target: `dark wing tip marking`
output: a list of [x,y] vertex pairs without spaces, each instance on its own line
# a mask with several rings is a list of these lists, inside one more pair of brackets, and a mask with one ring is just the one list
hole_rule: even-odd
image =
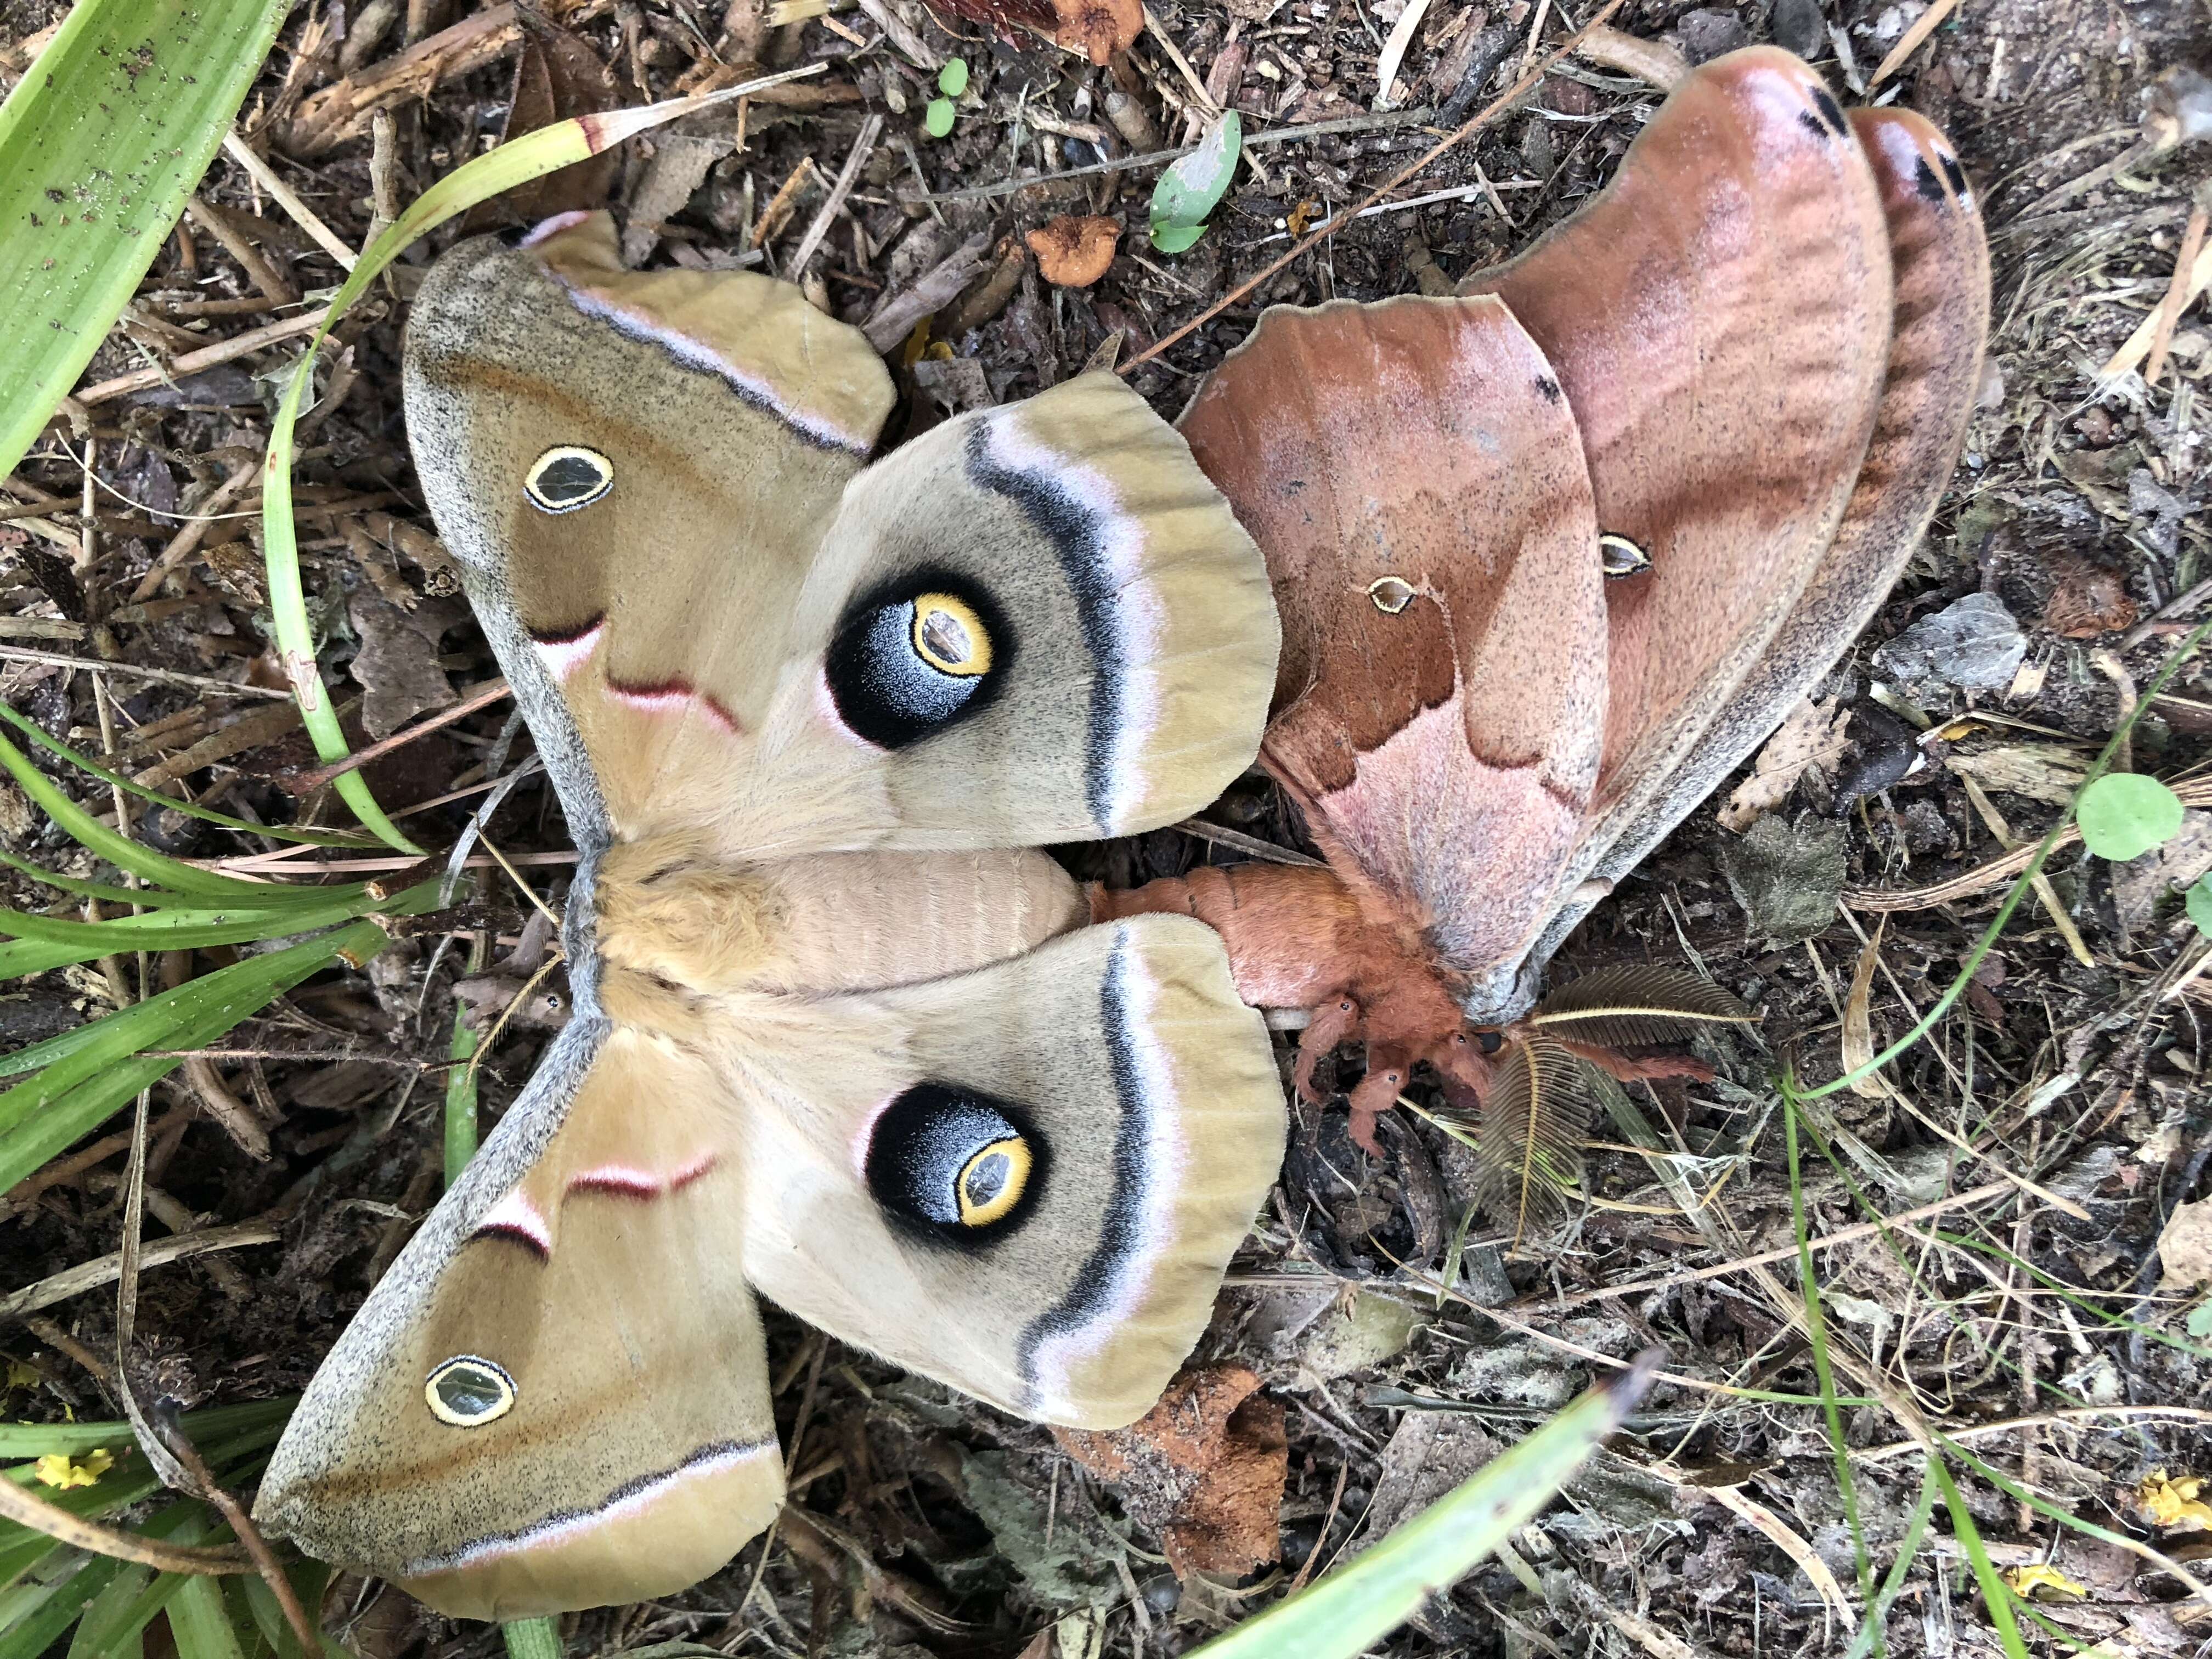
[[980,420],[969,433],[963,465],[975,486],[1012,501],[1033,526],[1045,534],[1072,591],[1093,672],[1085,744],[1085,803],[1094,826],[1102,836],[1111,832],[1115,739],[1121,722],[1123,696],[1122,663],[1114,613],[1117,599],[1106,563],[1105,532],[1100,512],[1070,494],[1047,472],[1006,466],[992,453],[990,425]]
[[1534,383],[1537,390],[1547,402],[1557,404],[1562,398],[1562,390],[1557,380],[1547,375],[1538,376]]
[[1966,178],[1956,156],[1948,150],[1938,151],[1941,166],[1954,192],[1962,203],[1970,200],[1970,192]]
[[613,1489],[596,1504],[554,1510],[526,1526],[483,1536],[448,1553],[416,1560],[402,1570],[404,1577],[422,1577],[464,1568],[478,1560],[530,1547],[534,1541],[545,1540],[676,1480],[706,1465],[776,1450],[777,1443],[773,1435],[752,1441],[718,1440],[702,1445],[672,1466],[635,1477]]
[[1938,207],[1948,205],[1949,197],[1935,170],[1924,156],[1915,159],[1914,181],[1916,191],[1923,199]]
[[1146,1155],[1152,1103],[1146,1098],[1127,982],[1129,947],[1125,929],[1116,938],[1100,988],[1100,1019],[1108,1049],[1109,1071],[1120,1114],[1114,1142],[1112,1188],[1101,1218],[1098,1238],[1064,1294],[1024,1328],[1017,1341],[1016,1358],[1027,1408],[1036,1407],[1038,1385],[1038,1351],[1049,1337],[1081,1329],[1103,1312],[1112,1297],[1117,1269],[1139,1243],[1147,1173]]
[[1834,136],[1842,137],[1848,130],[1848,123],[1841,107],[1826,87],[1816,84],[1812,90],[1812,97],[1820,117]]

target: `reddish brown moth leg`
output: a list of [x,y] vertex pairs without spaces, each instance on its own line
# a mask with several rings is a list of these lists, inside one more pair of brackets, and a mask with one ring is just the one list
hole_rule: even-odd
[[1348,997],[1340,997],[1316,1007],[1306,1029],[1301,1033],[1293,1081],[1300,1099],[1316,1103],[1322,1098],[1313,1088],[1312,1075],[1319,1061],[1342,1043],[1355,1037],[1361,1029],[1362,1017],[1358,1004]]
[[1401,1056],[1387,1056],[1378,1047],[1370,1045],[1368,1075],[1351,1091],[1349,1133],[1355,1145],[1366,1153],[1379,1159],[1383,1156],[1375,1134],[1376,1121],[1382,1113],[1393,1109],[1407,1082],[1411,1065]]
[[1436,1072],[1450,1105],[1462,1113],[1478,1113],[1492,1082],[1492,1066],[1470,1033],[1462,1029],[1425,1054]]
[[1690,1054],[1664,1053],[1637,1056],[1629,1055],[1606,1046],[1555,1037],[1561,1046],[1620,1081],[1627,1082],[1668,1078],[1685,1078],[1696,1081],[1711,1081],[1716,1074],[1711,1066]]

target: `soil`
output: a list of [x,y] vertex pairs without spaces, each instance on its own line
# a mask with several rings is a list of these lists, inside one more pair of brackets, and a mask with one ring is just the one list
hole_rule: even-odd
[[[1744,840],[1701,808],[1577,933],[1559,970],[1632,960],[1692,967],[1764,1014],[1754,1035],[1725,1041],[1712,1083],[1635,1087],[1629,1107],[1673,1158],[1647,1161],[1601,1122],[1589,1200],[1540,1250],[1471,1224],[1466,1152],[1401,1111],[1383,1164],[1349,1144],[1342,1105],[1294,1109],[1282,1183],[1238,1258],[1198,1360],[1255,1371],[1283,1412],[1279,1559],[1239,1578],[1169,1562],[1173,1494],[1100,1480],[1047,1431],[829,1341],[773,1309],[770,1360],[799,1519],[667,1602],[572,1616],[571,1652],[617,1652],[673,1639],[727,1653],[1173,1655],[1269,1603],[1304,1567],[1318,1573],[1532,1428],[1613,1361],[1664,1347],[1665,1381],[1559,1504],[1375,1651],[1410,1655],[1843,1651],[1864,1598],[1821,1413],[1716,1389],[1818,1393],[1793,1261],[1691,1276],[1791,1241],[1793,1183],[1774,1078],[1837,1076],[1856,964],[1881,923],[1869,1036],[1899,1036],[1948,988],[2002,899],[1998,878],[1919,908],[1884,909],[1875,896],[1938,886],[2040,835],[2098,749],[2202,615],[2211,328],[2183,315],[2162,377],[2098,372],[2167,290],[2208,149],[2188,143],[2118,170],[2157,76],[2207,61],[2207,13],[2184,0],[1965,0],[1880,90],[1929,115],[1956,143],[1990,229],[1996,302],[1983,404],[1946,501],[1899,586],[1820,695],[1857,712],[1853,754],[1816,767],[1772,808],[1793,843],[1840,847],[1844,902],[1790,944],[1747,916]],[[904,396],[895,435],[1078,372],[1119,331],[1122,359],[1195,329],[1131,377],[1170,417],[1267,305],[1440,290],[1526,243],[1601,187],[1657,95],[1573,60],[1406,188],[1222,310],[1295,233],[1360,198],[1502,88],[1586,9],[1443,1],[1422,20],[1399,76],[1404,120],[1375,119],[1377,59],[1402,0],[1156,0],[1149,32],[1109,64],[910,0],[803,4],[772,27],[740,1],[589,0],[558,9],[628,103],[729,64],[825,63],[817,107],[726,109],[626,147],[611,182],[634,257],[703,269],[764,244],[780,272],[871,118],[884,118],[809,285],[859,322],[975,241],[975,276],[931,333],[890,342]],[[2192,1557],[2192,1534],[2160,1529],[2136,1504],[2148,1475],[2212,1471],[2203,1351],[2186,1283],[2161,1284],[2160,1232],[2203,1188],[2212,996],[2175,879],[2212,860],[2200,813],[2166,863],[2110,866],[2076,845],[1973,973],[1963,998],[1888,1075],[1808,1106],[1800,1191],[1814,1234],[1972,1193],[1936,1221],[1821,1253],[1822,1307],[1845,1389],[1857,1516],[1877,1571],[1887,1571],[1924,1468],[1918,1422],[2087,1521]],[[265,1399],[302,1384],[440,1187],[443,1076],[458,980],[487,1025],[544,959],[514,882],[491,872],[470,933],[404,937],[362,971],[322,975],[226,1039],[212,1079],[266,1135],[258,1161],[181,1072],[155,1091],[153,1235],[273,1218],[282,1241],[149,1269],[137,1328],[162,1389],[187,1406]],[[90,676],[0,653],[0,694],[54,733],[234,813],[343,823],[298,728],[240,732],[212,760],[192,749],[276,704],[134,676],[131,666],[276,687],[256,518],[222,520],[147,601],[132,594],[188,512],[264,449],[289,342],[102,404],[86,428],[56,428],[9,481],[76,503],[88,441],[99,494],[90,558],[0,521],[0,644],[116,663],[105,733]],[[324,397],[302,429],[301,534],[323,665],[358,744],[405,728],[497,671],[429,531],[403,436],[397,368],[406,298],[451,229],[408,255],[324,350]],[[347,245],[499,132],[515,97],[513,56],[397,101],[371,137],[306,154],[302,112],[452,21],[438,3],[296,12],[241,124]],[[2001,1566],[2049,1562],[2080,1595],[2039,1594],[2063,1635],[2119,1653],[2185,1653],[2209,1617],[2172,1577],[1954,1467]],[[1693,58],[1778,36],[1855,93],[1925,8],[1917,0],[1628,4],[1616,26]],[[1194,77],[1250,134],[1286,123],[1347,122],[1330,135],[1252,150],[1210,230],[1188,253],[1152,251],[1145,232],[1156,165],[961,196],[1184,142]],[[87,386],[266,321],[254,276],[196,219],[160,256]],[[114,1249],[121,1144],[70,1154],[0,1201],[0,1295]],[[403,744],[365,769],[387,805],[449,796],[407,820],[442,848],[529,750],[499,703]],[[1993,595],[2027,638],[2023,671],[2005,690],[1891,685],[1873,656],[1912,623],[1970,594]],[[70,1351],[114,1352],[106,1293],[0,1327],[0,1354],[35,1369],[13,1416],[118,1414]],[[1891,1651],[1997,1650],[1949,1516],[1904,1565]],[[427,1613],[390,1588],[342,1578],[325,1609],[369,1659],[492,1654],[490,1629]],[[331,259],[232,161],[219,158],[202,190],[295,296],[339,280]],[[2173,679],[2134,727],[2132,763],[2172,781],[2198,777],[2212,737],[2211,658]],[[13,1048],[100,1012],[137,977],[94,969],[13,983],[0,994],[0,1043]],[[541,774],[514,787],[484,834],[554,906],[564,896],[563,824]],[[1239,854],[1182,830],[1069,852],[1077,874],[1127,884]],[[487,1129],[527,1079],[557,1018],[556,977],[500,1030],[479,1077]],[[1023,237],[1059,214],[1122,227],[1119,252],[1094,285],[1042,283]],[[101,878],[6,784],[0,830],[10,852]],[[1298,829],[1256,774],[1208,815],[1216,823],[1295,848]],[[970,75],[948,137],[922,126],[935,77],[884,38],[959,57]],[[237,856],[239,840],[166,813],[138,825],[149,842],[185,856]],[[60,11],[40,0],[0,5],[0,43],[34,43]],[[43,890],[6,877],[10,902],[45,906]]]

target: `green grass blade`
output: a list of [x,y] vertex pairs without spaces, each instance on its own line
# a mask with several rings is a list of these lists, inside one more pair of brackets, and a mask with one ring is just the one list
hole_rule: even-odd
[[1942,1493],[1952,1519],[1954,1534],[1980,1587],[1993,1626],[2008,1659],[2027,1659],[2027,1653],[2014,1613],[2013,1595],[1986,1551],[1969,1509],[1962,1498],[1939,1455],[1929,1458],[1929,1468]]
[[106,826],[61,792],[13,743],[0,736],[0,763],[35,804],[44,810],[61,830],[95,854],[152,884],[179,892],[230,897],[270,891],[272,884],[251,883],[204,871],[164,855]]
[[0,476],[13,471],[123,311],[201,178],[269,52],[288,8],[285,0],[81,0],[0,109]]
[[124,775],[104,768],[90,757],[57,739],[18,712],[0,703],[0,716],[30,740],[99,780],[147,802],[230,830],[295,843],[337,848],[356,848],[374,845],[368,839],[352,832],[303,830],[284,826],[269,826],[230,816],[143,786]]
[[[1798,1147],[1798,1116],[1794,1079],[1785,1072],[1780,1085],[1801,1296],[1806,1310],[1806,1327],[1844,1511],[1853,1540],[1855,1565],[1863,1604],[1873,1597],[1872,1571],[1826,1340],[1824,1310],[1810,1248]],[[1883,1651],[1878,1632],[1875,1644],[1877,1656]]]
[[37,1659],[100,1598],[115,1579],[123,1563],[96,1556],[63,1580],[48,1587],[33,1610],[20,1617],[0,1638],[0,1659]]
[[1930,1518],[1937,1489],[1932,1476],[1924,1474],[1911,1519],[1899,1544],[1892,1568],[1873,1601],[1862,1607],[1862,1623],[1843,1659],[1865,1659],[1882,1635],[1889,1611],[1899,1594],[1916,1560]]
[[155,907],[207,902],[204,896],[189,896],[159,888],[123,888],[60,876],[0,849],[0,864],[45,885],[76,896],[92,898],[124,906],[138,905]]
[[227,1607],[221,1579],[195,1575],[179,1588],[168,1603],[167,1614],[179,1659],[245,1659],[245,1653]]
[[102,1018],[99,1036],[0,1096],[0,1191],[25,1178],[51,1157],[93,1129],[137,1093],[182,1062],[176,1059],[144,1055],[142,1049],[200,1048],[217,1038],[274,998],[343,955],[359,962],[369,958],[386,943],[387,934],[366,920],[287,948],[246,960]]
[[2107,772],[2139,719],[2212,630],[2212,620],[2198,625],[2176,648],[2084,774],[2083,781],[2008,890],[1996,912],[1965,958],[1950,985],[1905,1033],[1873,1058],[1826,1084],[1802,1091],[1804,1099],[1822,1098],[1881,1070],[1923,1040],[1957,1002],[2032,886],[2068,825],[2073,821],[2081,794]]
[[548,1617],[507,1622],[501,1629],[508,1659],[562,1659],[563,1650],[556,1623]]
[[378,907],[380,902],[360,887],[306,890],[327,896],[321,903],[274,908],[232,905],[218,908],[167,908],[88,922],[0,908],[0,935],[70,949],[69,960],[81,961],[123,951],[179,950],[283,938],[350,921]]
[[1534,1433],[1348,1565],[1194,1651],[1194,1659],[1346,1659],[1366,1650],[1415,1611],[1428,1596],[1447,1588],[1543,1508],[1568,1478],[1617,1428],[1644,1393],[1656,1363],[1649,1358],[1586,1393]]
[[[427,190],[363,252],[355,269],[334,297],[321,326],[309,339],[273,421],[263,477],[265,567],[276,645],[319,755],[327,765],[349,754],[334,708],[321,683],[302,583],[294,525],[291,478],[294,429],[311,385],[317,351],[328,331],[398,253],[440,224],[495,195],[602,152],[617,142],[682,115],[819,70],[811,66],[750,82],[701,98],[672,100],[637,108],[558,122],[507,143],[459,167]],[[357,770],[339,775],[334,787],[366,827],[394,848],[414,854],[422,851],[390,822]]]
[[129,1627],[133,1609],[155,1576],[153,1570],[137,1564],[118,1563],[106,1588],[87,1607],[71,1639],[66,1659],[112,1659],[130,1650],[139,1630]]
[[[258,1431],[282,1428],[296,1403],[297,1395],[276,1400],[185,1413],[179,1422],[208,1462],[218,1463],[240,1455]],[[117,1419],[46,1425],[0,1423],[0,1460],[16,1462],[58,1453],[75,1457],[102,1447],[128,1446],[134,1442],[134,1431],[128,1422]]]
[[444,1183],[450,1188],[475,1152],[478,1143],[477,1094],[474,1068],[467,1064],[479,1047],[479,1037],[466,1018],[466,1005],[456,997],[453,1030],[449,1046],[449,1058],[458,1063],[448,1074],[443,1129]]

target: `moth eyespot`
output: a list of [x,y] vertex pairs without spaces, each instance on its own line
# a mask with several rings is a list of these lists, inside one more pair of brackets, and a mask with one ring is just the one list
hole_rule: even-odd
[[1495,1030],[1481,1030],[1475,1033],[1477,1044],[1484,1054],[1494,1054],[1502,1048],[1504,1040],[1502,1034]]
[[872,1195],[892,1215],[955,1243],[978,1243],[1017,1225],[1034,1207],[1045,1164],[1043,1144],[1023,1125],[1019,1108],[972,1091],[926,1082],[904,1091],[882,1109],[871,1135],[863,1172]]
[[1011,664],[1012,641],[1003,617],[988,596],[963,580],[940,571],[921,574],[863,599],[850,609],[834,635],[823,665],[827,686],[839,716],[857,736],[882,748],[899,749],[985,706]]
[[515,1403],[516,1391],[510,1376],[497,1364],[477,1356],[464,1355],[450,1358],[434,1369],[425,1384],[425,1398],[431,1413],[442,1422],[463,1428],[482,1426],[506,1414]]
[[613,464],[601,453],[580,446],[559,446],[545,451],[533,464],[525,480],[525,493],[532,504],[546,513],[559,514],[577,510],[602,498],[611,490],[614,480]]
[[1389,574],[1371,583],[1366,592],[1378,610],[1388,615],[1396,615],[1405,611],[1416,595],[1414,588],[1402,578]]
[[925,593],[912,602],[911,640],[915,651],[929,666],[943,673],[964,678],[981,676],[990,670],[992,656],[990,634],[973,608],[957,596],[946,593]]
[[1613,533],[1601,533],[1599,538],[1599,551],[1603,574],[1610,580],[1632,576],[1651,567],[1652,560],[1644,548],[1629,538]]
[[961,1224],[967,1227],[984,1226],[1004,1217],[1019,1200],[1026,1186],[1031,1160],[1027,1142],[1018,1136],[991,1143],[972,1156],[957,1177],[957,1193]]

